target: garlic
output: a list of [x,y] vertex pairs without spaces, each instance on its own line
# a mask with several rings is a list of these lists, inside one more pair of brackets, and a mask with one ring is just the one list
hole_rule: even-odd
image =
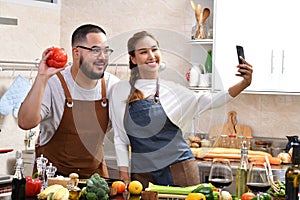
[[288,163],[291,163],[291,157],[289,153],[287,153],[281,152],[283,153],[279,153],[277,157],[281,159],[282,163],[286,163],[284,164]]

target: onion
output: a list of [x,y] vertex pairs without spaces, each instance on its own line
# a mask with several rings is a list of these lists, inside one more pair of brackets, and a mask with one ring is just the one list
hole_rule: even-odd
[[283,153],[279,153],[277,157],[281,159],[282,163],[291,163],[291,157],[289,153],[287,153],[281,152]]

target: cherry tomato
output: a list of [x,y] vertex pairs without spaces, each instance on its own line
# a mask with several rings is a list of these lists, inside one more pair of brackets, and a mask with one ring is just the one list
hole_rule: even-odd
[[67,54],[64,50],[63,48],[55,47],[51,47],[47,53],[50,51],[53,53],[48,57],[47,61],[47,65],[50,67],[60,68],[65,66],[67,62],[68,58]]
[[250,200],[255,197],[257,196],[253,193],[251,192],[247,192],[245,193],[241,196],[241,200]]
[[35,196],[40,193],[40,192],[42,188],[42,180],[41,182],[38,178],[32,179],[32,177],[28,176],[26,176],[26,195],[27,197],[34,196]]

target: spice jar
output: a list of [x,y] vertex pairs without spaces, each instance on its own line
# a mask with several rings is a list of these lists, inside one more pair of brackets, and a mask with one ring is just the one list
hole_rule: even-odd
[[229,135],[229,146],[227,147],[232,148],[236,148],[236,135]]
[[227,141],[228,135],[224,135],[226,134],[222,135],[221,134],[221,138],[220,147],[226,147],[224,148],[228,147],[228,142]]
[[[240,136],[237,136],[237,140],[236,147],[239,148],[242,144],[243,141],[246,141],[246,137],[242,135],[238,135]],[[247,145],[247,141],[246,144],[246,146],[248,149]]]

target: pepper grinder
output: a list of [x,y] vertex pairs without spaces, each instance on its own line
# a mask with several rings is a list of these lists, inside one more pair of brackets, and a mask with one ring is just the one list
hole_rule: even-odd
[[36,159],[37,164],[38,176],[39,180],[43,181],[42,182],[43,188],[44,189],[47,187],[45,175],[46,167],[47,162],[48,164],[48,159],[43,156],[43,154],[41,154],[41,156]]
[[53,163],[49,163],[49,166],[46,167],[46,174],[47,178],[46,185],[48,188],[48,178],[50,178],[54,177],[55,173],[57,170],[57,168],[56,167],[51,164]]

